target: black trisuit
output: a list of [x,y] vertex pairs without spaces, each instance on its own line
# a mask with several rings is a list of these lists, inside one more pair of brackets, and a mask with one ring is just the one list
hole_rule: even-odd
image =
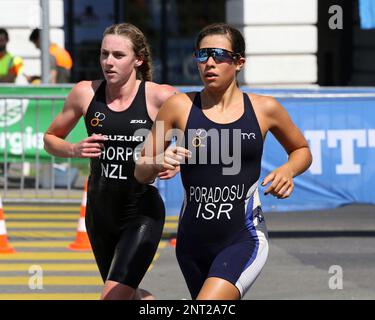
[[[140,145],[144,140],[153,123],[148,114],[146,105],[145,92],[145,82],[141,82],[136,96],[128,109],[118,112],[112,110],[107,106],[105,93],[106,81],[103,81],[97,90],[88,108],[85,120],[88,135],[101,134],[108,137],[100,158],[91,159],[91,172],[88,183],[88,192],[86,214],[86,228],[103,281],[108,280],[116,281],[133,288],[137,288],[152,261],[160,240],[164,223],[165,213],[164,205],[157,189],[150,185],[143,185],[137,182],[134,176],[135,163],[133,156],[139,154],[141,149]],[[140,129],[146,129],[141,133],[135,132]]]

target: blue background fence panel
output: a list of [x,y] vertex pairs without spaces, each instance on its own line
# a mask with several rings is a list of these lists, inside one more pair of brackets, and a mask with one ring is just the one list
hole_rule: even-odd
[[361,28],[364,29],[375,29],[375,5],[374,0],[359,0],[359,11]]
[[[251,90],[252,92],[275,96],[286,109],[293,120],[304,134],[309,143],[313,156],[313,163],[309,170],[295,179],[295,190],[290,198],[283,200],[277,199],[270,195],[264,196],[264,187],[259,187],[262,204],[264,211],[279,211],[312,210],[331,208],[351,203],[364,203],[375,204],[375,189],[370,182],[375,182],[375,89],[357,88],[339,89],[329,89],[309,90],[305,89],[295,90]],[[179,175],[171,180],[158,182],[163,197],[166,203],[167,215],[178,215],[183,201],[183,190]],[[271,171],[286,161],[287,157],[284,150],[272,135],[268,134],[265,142],[260,181]]]

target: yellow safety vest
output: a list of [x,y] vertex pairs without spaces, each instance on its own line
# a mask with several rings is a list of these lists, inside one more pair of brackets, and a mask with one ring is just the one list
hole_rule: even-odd
[[8,74],[13,65],[13,62],[14,56],[7,52],[4,56],[0,58],[0,76],[4,76]]

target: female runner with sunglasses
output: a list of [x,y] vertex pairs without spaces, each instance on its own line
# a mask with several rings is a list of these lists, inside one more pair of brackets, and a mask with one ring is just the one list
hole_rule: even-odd
[[[176,252],[179,264],[193,299],[241,299],[261,272],[268,256],[268,237],[258,193],[258,184],[264,140],[268,131],[276,137],[288,154],[288,161],[267,175],[261,185],[269,187],[264,191],[282,199],[289,197],[293,190],[293,177],[305,171],[311,163],[311,155],[307,142],[282,106],[272,97],[243,93],[237,85],[236,76],[245,64],[245,43],[240,31],[226,24],[212,24],[200,31],[196,43],[195,57],[204,87],[202,91],[179,95],[169,98],[159,112],[151,132],[145,143],[143,155],[136,164],[135,178],[144,183],[154,180],[158,173],[181,165],[181,175],[185,193],[178,230]],[[164,150],[160,148],[162,135],[158,134],[158,121],[162,121],[166,142],[170,137],[172,127],[184,133],[178,145]],[[232,159],[232,164],[226,160]]]
[[[45,147],[48,152],[56,156],[90,158],[90,173],[88,185],[86,220],[87,231],[96,261],[104,283],[101,299],[127,299],[152,298],[150,294],[144,290],[137,290],[138,286],[151,263],[158,246],[162,233],[165,215],[164,205],[156,187],[139,184],[134,177],[134,160],[142,149],[139,145],[145,138],[139,130],[149,131],[159,109],[164,101],[177,91],[169,85],[161,85],[151,82],[151,57],[146,38],[140,30],[132,24],[123,23],[110,26],[105,30],[101,46],[100,61],[105,80],[82,81],[75,85],[66,100],[63,110],[47,130],[44,137]],[[78,143],[72,144],[64,140],[82,116],[84,116],[88,137]],[[165,171],[161,178],[169,178],[176,173]]]

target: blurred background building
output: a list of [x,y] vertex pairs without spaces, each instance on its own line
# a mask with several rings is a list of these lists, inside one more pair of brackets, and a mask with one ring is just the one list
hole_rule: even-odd
[[[181,85],[193,85],[200,84],[191,55],[195,36],[199,29],[212,22],[225,21],[241,28],[247,40],[247,66],[240,80],[246,85],[308,85],[313,84],[335,86],[362,86],[375,85],[375,29],[360,29],[360,18],[357,0],[208,0],[204,1],[188,0],[183,1],[171,0],[110,0],[106,1],[84,0],[50,0],[51,41],[64,46],[72,54],[74,62],[71,83],[84,79],[96,79],[102,77],[98,61],[101,37],[105,27],[111,24],[125,21],[133,23],[141,28],[147,36],[152,47],[154,63],[154,81]],[[27,40],[32,29],[40,26],[40,0],[0,0],[0,25],[10,31],[9,51],[24,58],[26,74],[40,74],[40,52]],[[339,6],[342,10],[342,21],[336,20],[336,28],[330,27],[329,21],[336,13],[339,20],[340,12],[335,11],[333,6]]]

